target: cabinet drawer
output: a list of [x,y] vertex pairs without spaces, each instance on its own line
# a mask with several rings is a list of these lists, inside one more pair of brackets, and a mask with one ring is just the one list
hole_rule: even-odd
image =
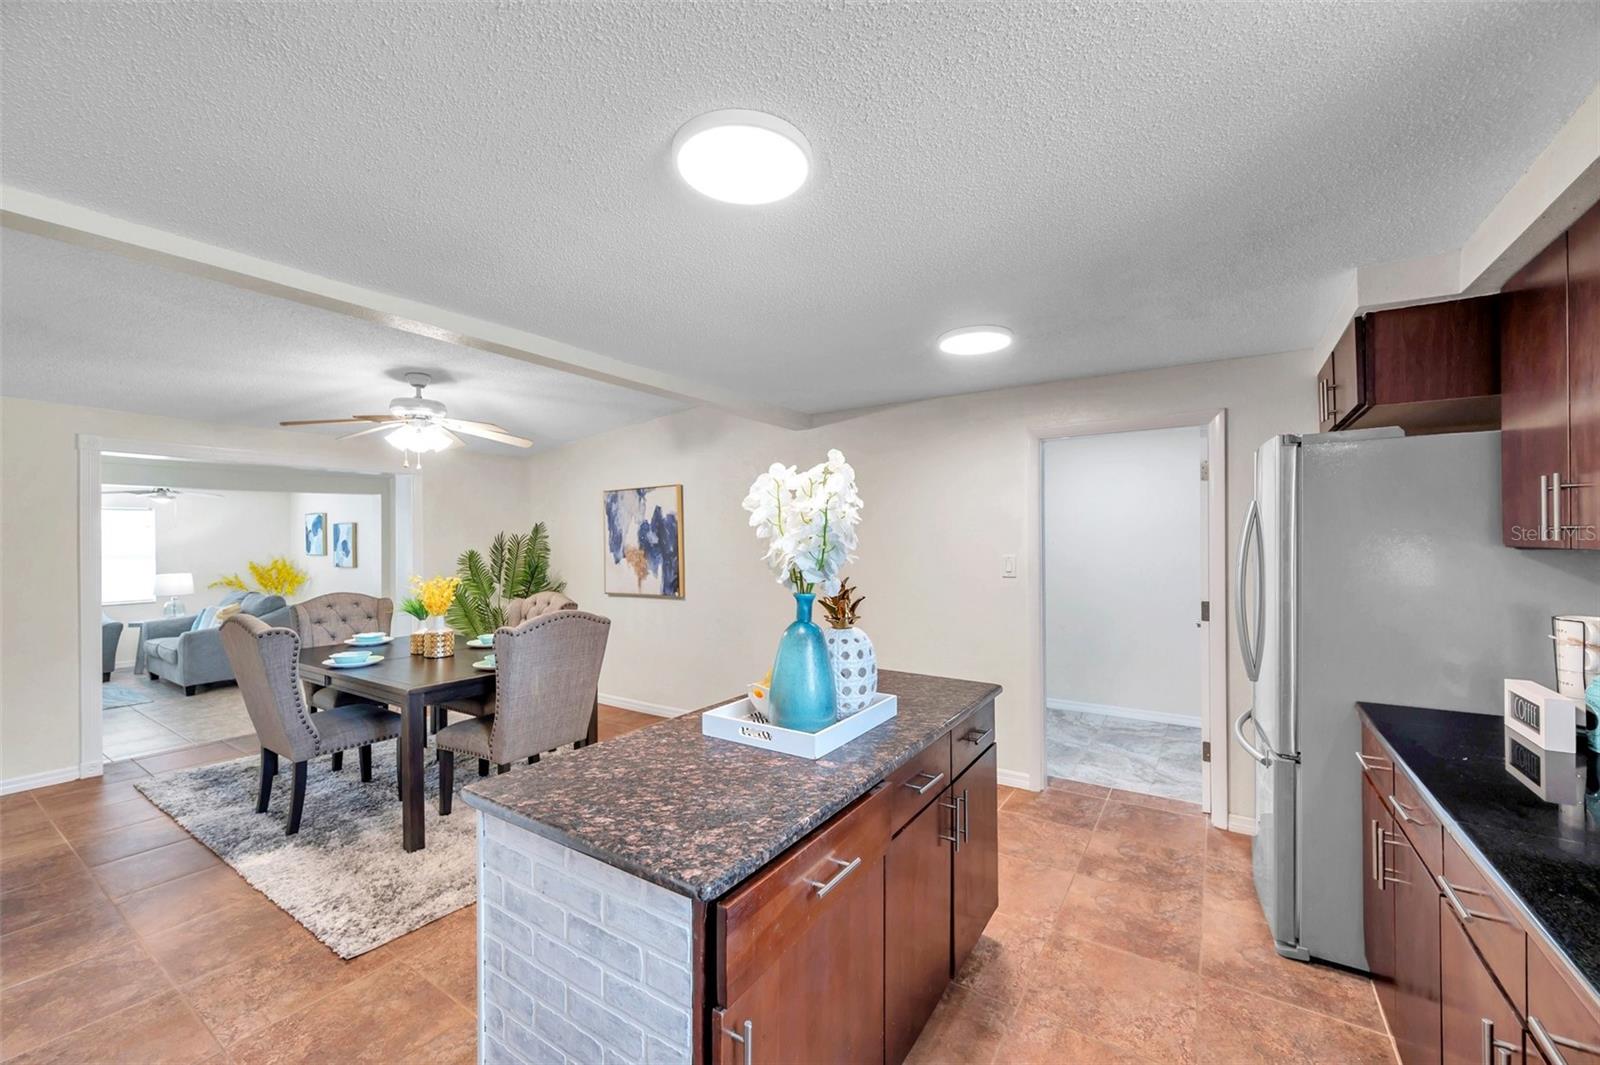
[[1383,748],[1374,731],[1370,726],[1363,722],[1361,728],[1361,745],[1358,759],[1364,771],[1387,804],[1387,796],[1392,793],[1394,776],[1392,761]]
[[1412,843],[1431,876],[1436,876],[1442,872],[1442,827],[1422,799],[1420,790],[1402,768],[1393,771],[1393,786],[1388,800],[1397,825]]
[[954,726],[951,732],[951,778],[961,775],[995,740],[995,704],[991,701],[968,715]]
[[893,772],[888,779],[888,790],[892,796],[891,833],[898,831],[947,788],[952,779],[951,746],[950,734],[941,736],[910,761]]
[[1557,1065],[1563,1060],[1569,1065],[1600,1065],[1600,1004],[1587,992],[1578,988],[1536,942],[1528,950],[1527,962],[1528,984],[1526,1016],[1530,1047],[1534,1047],[1549,1065]]
[[725,1006],[739,997],[786,949],[802,938],[845,894],[834,890],[853,876],[863,876],[876,869],[886,850],[890,834],[891,790],[880,785],[766,866],[716,904],[715,929],[717,940],[717,1002]]
[[1440,875],[1446,902],[1483,958],[1493,976],[1520,1015],[1526,1013],[1526,934],[1514,911],[1451,836],[1446,836],[1443,845],[1443,869]]

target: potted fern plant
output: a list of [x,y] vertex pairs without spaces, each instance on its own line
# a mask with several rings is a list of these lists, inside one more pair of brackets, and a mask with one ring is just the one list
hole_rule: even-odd
[[505,623],[504,603],[543,591],[565,592],[566,582],[550,573],[550,544],[546,525],[540,521],[526,534],[501,532],[493,538],[486,557],[474,548],[464,551],[458,558],[459,586],[447,617],[451,627],[473,638],[493,632]]
[[856,626],[860,607],[865,597],[857,595],[847,579],[841,580],[838,593],[820,600],[828,625],[823,631],[835,685],[837,718],[842,719],[865,709],[877,691],[877,667],[874,647],[868,635]]

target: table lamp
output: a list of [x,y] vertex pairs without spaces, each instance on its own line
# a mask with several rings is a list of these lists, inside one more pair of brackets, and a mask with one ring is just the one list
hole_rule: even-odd
[[194,594],[193,575],[184,571],[182,573],[157,573],[154,579],[154,593],[156,597],[170,597],[163,609],[164,616],[171,617],[181,616],[184,612],[184,608],[178,597]]

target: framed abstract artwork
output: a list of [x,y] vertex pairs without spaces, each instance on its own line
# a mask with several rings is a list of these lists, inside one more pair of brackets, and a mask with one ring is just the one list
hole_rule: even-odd
[[305,553],[309,556],[324,556],[328,553],[326,513],[307,513],[304,520]]
[[604,591],[608,595],[683,599],[684,595],[682,485],[651,486],[603,491],[605,545],[604,550]]
[[351,522],[332,523],[332,543],[333,565],[337,568],[355,568],[357,564],[356,543],[356,522]]

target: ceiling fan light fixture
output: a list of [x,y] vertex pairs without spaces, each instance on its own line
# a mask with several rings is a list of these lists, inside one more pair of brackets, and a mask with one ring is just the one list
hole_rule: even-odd
[[453,441],[449,433],[439,425],[407,423],[398,427],[384,437],[385,441],[397,449],[417,453],[441,452],[452,445]]
[[1011,331],[1005,327],[993,325],[982,325],[965,327],[950,331],[939,337],[937,344],[939,350],[945,354],[959,356],[978,356],[996,353],[1009,347],[1014,339]]
[[769,204],[793,195],[807,180],[811,166],[811,151],[805,136],[790,123],[764,112],[727,108],[704,114],[683,125],[674,138],[672,154],[678,173],[689,186],[705,196],[726,203],[749,206]]

